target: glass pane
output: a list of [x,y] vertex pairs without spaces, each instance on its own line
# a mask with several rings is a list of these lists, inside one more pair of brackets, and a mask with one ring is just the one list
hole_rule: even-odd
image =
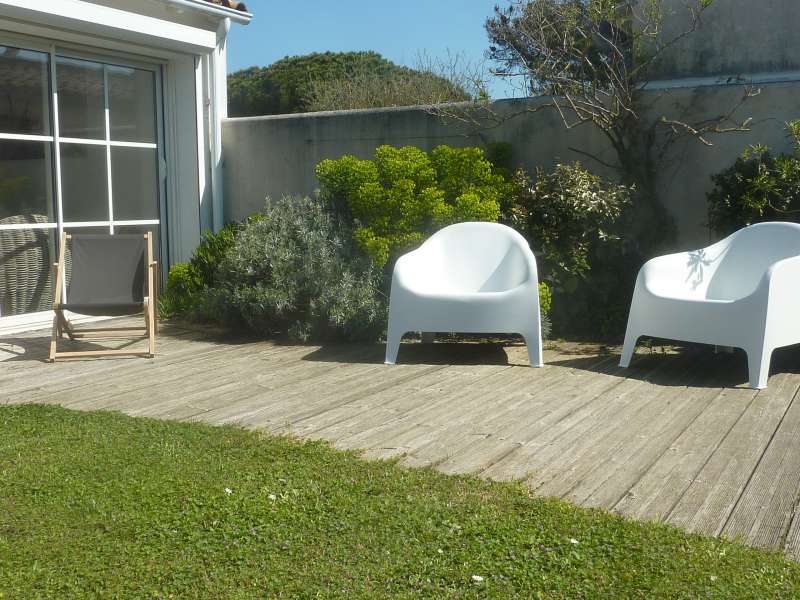
[[45,53],[4,46],[0,46],[0,124],[0,132],[7,133],[38,135],[50,135],[49,86],[49,55]]
[[123,141],[147,143],[156,143],[155,77],[154,72],[117,66],[108,66],[107,70],[108,76],[110,115],[111,139],[117,141]]
[[61,153],[63,217],[65,222],[109,221],[107,181],[106,148],[102,146],[61,143]]
[[156,149],[124,147],[112,147],[112,175],[114,220],[159,220],[158,197],[157,156]]
[[55,222],[51,172],[52,164],[52,144],[48,142],[6,140],[0,139],[0,224],[6,224],[32,222]]
[[58,89],[58,104],[60,136],[77,138],[106,139],[103,70],[102,64],[57,56],[56,77]]
[[54,246],[55,230],[0,230],[0,317],[43,311],[52,309],[54,288],[52,264],[57,260]]

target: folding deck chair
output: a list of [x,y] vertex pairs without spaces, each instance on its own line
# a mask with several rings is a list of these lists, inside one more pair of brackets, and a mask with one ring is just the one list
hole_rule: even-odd
[[[49,357],[50,362],[63,358],[80,358],[106,356],[142,356],[152,358],[155,354],[155,338],[157,330],[156,301],[157,264],[153,259],[152,232],[142,234],[62,235],[58,264],[54,264],[56,279],[53,309],[55,313]],[[108,338],[148,339],[148,350],[111,349],[87,351],[58,351],[57,343],[65,334],[72,340],[92,340]],[[109,328],[105,327],[75,329],[65,315],[65,311],[88,316],[123,316],[144,314],[144,327]],[[71,273],[66,273],[68,241],[71,249]]]

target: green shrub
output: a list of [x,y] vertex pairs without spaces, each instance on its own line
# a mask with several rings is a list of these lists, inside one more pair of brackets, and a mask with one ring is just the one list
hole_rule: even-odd
[[210,232],[205,234],[200,244],[193,253],[192,257],[188,263],[180,263],[173,265],[169,272],[166,289],[159,299],[159,312],[163,319],[174,316],[200,316],[204,313],[205,291],[215,285],[219,265],[228,249],[233,245],[240,225],[236,224],[227,224],[217,233]]
[[231,223],[226,225],[217,233],[209,233],[205,235],[201,243],[194,252],[190,264],[198,274],[205,287],[213,287],[216,281],[218,268],[228,250],[234,245],[236,237],[241,227],[239,223]]
[[547,283],[543,281],[539,283],[539,289],[540,309],[542,316],[549,315],[552,307],[552,292],[550,287]]
[[541,299],[542,305],[547,304],[554,326],[559,334],[587,333],[604,335],[617,331],[624,322],[630,292],[628,288],[637,270],[638,258],[629,254],[621,237],[623,213],[631,204],[633,188],[609,182],[589,172],[579,163],[557,165],[552,172],[537,169],[535,181],[520,170],[514,178],[514,192],[502,220],[525,235],[536,255],[541,278],[552,289],[552,298]]
[[580,276],[591,270],[591,247],[598,242],[618,239],[615,229],[624,209],[631,203],[632,188],[608,182],[589,172],[578,162],[570,165],[560,164],[550,173],[537,169],[535,183],[521,170],[515,177],[516,191],[510,211],[504,218],[509,224],[528,237],[542,265],[545,277],[553,281],[561,281],[572,276]]
[[800,120],[786,126],[796,145],[792,153],[775,155],[767,146],[757,145],[747,148],[732,166],[713,176],[714,189],[708,194],[709,226],[721,238],[743,227],[757,222],[781,220],[800,222]]
[[353,156],[344,156],[337,160],[323,160],[316,169],[322,197],[340,216],[353,223],[353,236],[359,246],[381,267],[393,257],[415,246],[437,230],[449,224],[466,221],[496,221],[500,215],[500,200],[511,189],[505,178],[496,172],[480,148],[453,148],[440,145],[429,154],[415,147],[380,146],[376,151],[374,160],[361,160]]
[[550,313],[552,306],[552,291],[550,287],[546,282],[540,281],[538,288],[540,307],[541,332],[542,338],[546,339],[550,337],[552,330],[552,326],[550,318]]
[[237,235],[234,244],[227,250],[217,273],[218,279],[213,289],[209,290],[209,302],[227,322],[245,324],[252,330],[265,334],[284,334],[295,340],[343,338],[352,339],[376,337],[385,324],[386,314],[385,302],[380,292],[380,270],[353,246],[351,230],[320,204],[308,198],[284,198],[277,202],[268,202],[262,215],[246,224]]
[[178,263],[169,270],[166,291],[159,297],[159,312],[162,317],[166,318],[177,315],[186,315],[194,310],[199,300],[199,294],[203,288],[203,283],[196,269],[188,263]]

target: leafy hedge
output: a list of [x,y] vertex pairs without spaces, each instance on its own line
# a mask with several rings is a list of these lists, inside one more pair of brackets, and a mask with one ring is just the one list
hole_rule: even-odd
[[513,175],[489,161],[481,149],[440,146],[428,154],[418,148],[381,146],[371,161],[348,156],[321,162],[316,169],[322,190],[319,199],[287,198],[268,203],[263,211],[241,225],[232,225],[205,238],[188,264],[173,267],[161,307],[163,315],[180,314],[245,326],[262,333],[285,335],[298,340],[335,338],[378,338],[386,327],[388,297],[393,260],[448,224],[464,221],[500,221],[517,229],[527,238],[539,262],[543,329],[548,333],[552,321],[556,334],[618,335],[623,329],[632,287],[641,259],[624,237],[625,219],[634,189],[603,180],[578,164],[557,165],[551,173],[539,168],[533,178],[520,171]]
[[624,330],[631,290],[641,258],[629,251],[624,236],[623,217],[631,205],[633,188],[607,181],[591,173],[577,162],[572,164],[558,164],[551,173],[538,168],[533,179],[521,170],[514,177],[514,188],[502,220],[525,235],[536,256],[541,279],[552,288],[553,309],[551,318],[555,332],[560,335],[583,334],[609,336]]
[[442,145],[429,153],[412,146],[401,147],[381,146],[376,150],[374,160],[363,160],[348,155],[336,160],[324,160],[315,168],[323,200],[330,204],[335,212],[353,223],[355,242],[381,267],[398,255],[417,245],[434,232],[449,224],[467,221],[497,221],[500,215],[500,200],[509,191],[509,184],[503,176],[496,173],[480,148],[454,148]]
[[176,264],[169,270],[167,288],[160,298],[159,309],[161,316],[166,318],[176,315],[205,318],[211,317],[206,302],[207,289],[213,288],[217,281],[218,269],[224,255],[233,246],[237,234],[242,226],[238,224],[228,224],[217,233],[206,233],[189,262]]
[[376,338],[384,324],[386,309],[380,289],[381,272],[354,247],[348,227],[324,209],[321,204],[308,198],[286,198],[268,203],[262,215],[242,229],[234,243],[225,253],[217,271],[219,283],[211,288],[211,302],[229,323],[243,322],[253,331],[268,334],[287,334],[290,339],[301,341],[337,338],[353,339]]
[[708,194],[709,227],[722,238],[743,227],[754,223],[766,221],[800,221],[800,120],[786,125],[794,144],[793,152],[776,155],[765,145],[755,145],[746,149],[732,166],[713,176],[714,189]]
[[381,272],[353,246],[351,231],[319,203],[308,198],[284,198],[276,202],[268,201],[263,212],[252,216],[244,225],[228,225],[219,233],[206,236],[189,263],[175,265],[169,273],[167,289],[161,300],[160,311],[163,316],[180,315],[215,321],[234,326],[242,326],[265,335],[285,335],[295,340],[342,338],[376,338],[384,325],[386,309],[380,286]]
[[444,78],[428,72],[424,72],[395,64],[377,52],[334,52],[314,53],[298,56],[285,57],[265,67],[252,67],[232,73],[228,77],[229,116],[240,117],[304,112],[314,109],[315,84],[362,76],[370,77],[390,83],[399,80],[430,86],[437,85],[448,91],[448,98],[467,100],[468,94],[461,87]]

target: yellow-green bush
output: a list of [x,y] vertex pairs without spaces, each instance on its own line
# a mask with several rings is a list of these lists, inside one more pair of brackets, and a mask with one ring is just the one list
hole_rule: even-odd
[[323,160],[316,169],[322,197],[335,211],[354,223],[354,240],[379,266],[385,265],[391,257],[416,245],[443,226],[466,221],[497,221],[500,215],[500,202],[510,189],[509,182],[495,170],[480,148],[454,148],[443,145],[429,153],[412,146],[401,147],[381,146],[376,150],[374,160],[363,160],[348,155],[336,160]]
[[545,282],[540,282],[538,287],[540,304],[540,310],[542,317],[548,316],[552,307],[552,291],[549,285]]

